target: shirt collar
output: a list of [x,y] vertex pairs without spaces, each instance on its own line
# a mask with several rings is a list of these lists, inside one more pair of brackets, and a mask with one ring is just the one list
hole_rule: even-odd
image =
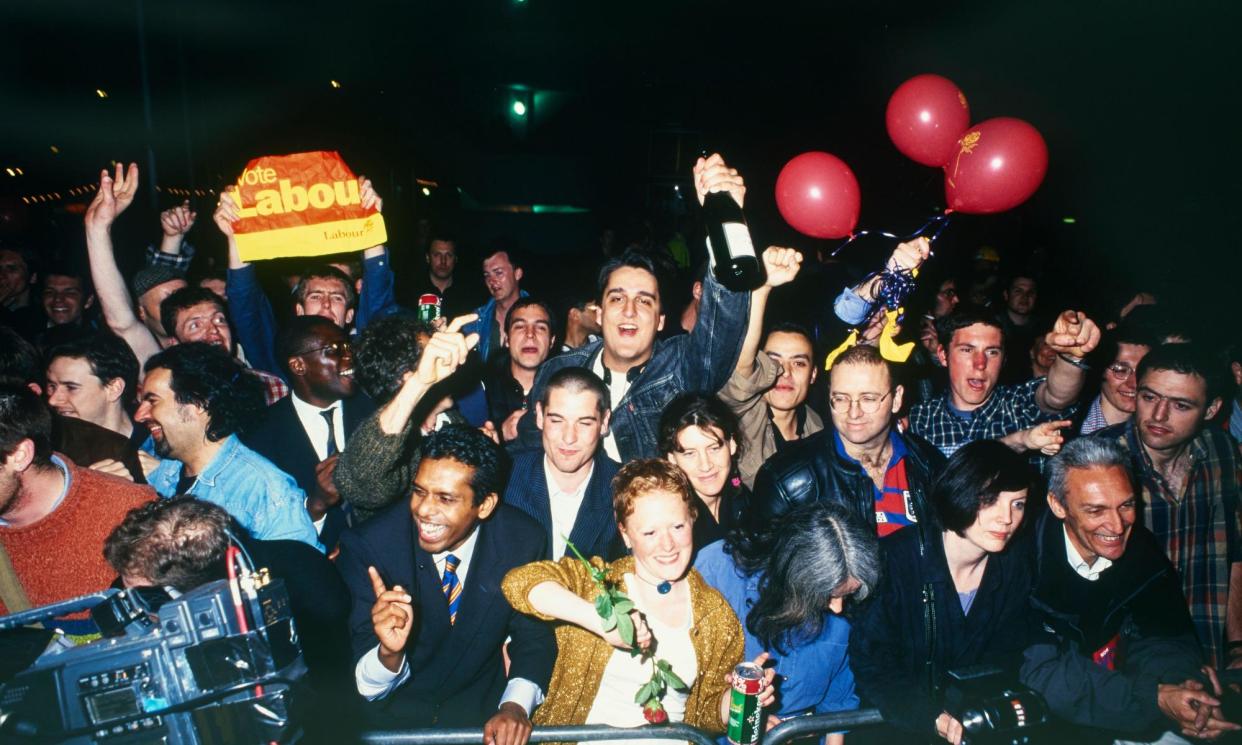
[[1088,565],[1071,541],[1068,530],[1062,523],[1067,560],[1076,573],[1083,578],[1093,582],[1098,580],[1101,573],[1111,567],[1113,562],[1105,557],[1097,556],[1093,564]]
[[[215,486],[215,481],[226,469],[237,450],[241,445],[240,441],[235,434],[231,434],[226,439],[215,457],[202,472],[197,475],[197,481],[210,486]],[[182,468],[178,470],[176,477],[179,478],[185,465],[181,464]]]
[[593,473],[594,463],[593,457],[587,464],[587,475],[573,492],[566,492],[561,490],[554,479],[555,470],[548,456],[544,454],[543,465],[549,498],[564,497],[580,498],[584,495]]
[[324,411],[340,409],[342,401],[338,400],[323,408],[317,407],[299,398],[295,392],[291,391],[289,396],[296,411],[300,414],[307,413],[313,416],[320,416]]
[[463,544],[456,549],[433,554],[432,559],[442,576],[443,570],[447,556],[451,553],[460,561],[456,572],[460,575],[465,574],[465,569],[469,564],[476,545],[480,525],[476,524]]

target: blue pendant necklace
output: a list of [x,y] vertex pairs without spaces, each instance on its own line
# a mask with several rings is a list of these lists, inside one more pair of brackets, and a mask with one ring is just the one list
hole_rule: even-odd
[[670,593],[673,585],[673,581],[665,580],[658,583],[654,583],[642,577],[635,572],[634,576],[645,583],[653,586],[659,594],[666,595]]

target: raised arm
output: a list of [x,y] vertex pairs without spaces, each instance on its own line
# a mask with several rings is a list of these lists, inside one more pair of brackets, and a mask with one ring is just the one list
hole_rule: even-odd
[[98,190],[86,212],[84,220],[87,248],[92,280],[105,321],[110,330],[127,342],[138,359],[140,367],[153,355],[161,350],[153,334],[138,318],[131,303],[125,281],[116,263],[111,235],[111,228],[117,217],[132,203],[138,187],[138,166],[131,163],[126,171],[118,164],[113,178],[106,169],[101,172]]
[[[363,253],[363,281],[354,322],[356,330],[360,332],[372,321],[384,315],[395,303],[394,285],[395,279],[388,256],[387,247],[381,244],[366,249]],[[366,208],[374,207],[378,212],[382,212],[383,200],[376,192],[370,179],[359,175],[361,195],[361,207]]]
[[767,302],[772,289],[790,282],[796,277],[801,265],[802,256],[797,250],[789,248],[779,248],[774,246],[766,249],[762,256],[767,276],[766,283],[751,292],[749,318],[746,332],[735,369],[735,375],[747,377],[752,373],[755,365],[755,357],[759,350]]
[[280,375],[283,368],[275,358],[276,321],[270,302],[262,290],[252,265],[241,260],[233,225],[239,219],[238,206],[232,193],[226,191],[221,193],[219,202],[213,216],[213,221],[226,239],[228,252],[227,290],[229,313],[235,327],[238,339],[251,366]]
[[1040,385],[1035,394],[1036,403],[1045,414],[1063,411],[1076,402],[1085,382],[1087,367],[1083,360],[1100,342],[1101,333],[1097,325],[1082,312],[1067,310],[1059,315],[1052,330],[1045,337],[1046,344],[1059,355],[1050,370],[1044,383]]
[[[750,293],[729,291],[719,284],[710,270],[703,282],[702,298],[697,321],[682,347],[681,370],[687,389],[718,391],[724,386],[737,365],[741,342],[746,330]],[[694,182],[701,205],[709,192],[727,192],[739,206],[743,205],[746,189],[744,182],[738,171],[727,166],[718,153],[698,160],[694,168]]]

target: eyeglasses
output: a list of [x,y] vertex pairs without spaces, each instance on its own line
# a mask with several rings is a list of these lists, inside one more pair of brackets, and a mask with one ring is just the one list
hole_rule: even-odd
[[330,358],[339,358],[352,351],[352,345],[347,341],[342,342],[338,342],[318,347],[303,352],[296,356],[307,356],[321,352],[325,352]]
[[849,413],[856,402],[864,414],[871,414],[877,412],[884,400],[894,392],[890,391],[882,395],[874,394],[863,394],[856,399],[843,394],[836,394],[829,397],[830,409],[836,413]]
[[1108,372],[1112,374],[1118,381],[1123,382],[1129,379],[1135,373],[1135,369],[1128,365],[1121,363],[1113,363],[1106,368]]

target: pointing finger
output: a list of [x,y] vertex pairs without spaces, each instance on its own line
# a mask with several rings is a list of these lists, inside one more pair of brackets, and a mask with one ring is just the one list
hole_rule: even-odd
[[382,579],[374,566],[368,566],[368,573],[371,580],[372,586],[377,599],[388,590],[387,589]]
[[479,315],[473,313],[453,318],[449,324],[446,331],[454,333],[458,333],[464,326],[477,320]]

